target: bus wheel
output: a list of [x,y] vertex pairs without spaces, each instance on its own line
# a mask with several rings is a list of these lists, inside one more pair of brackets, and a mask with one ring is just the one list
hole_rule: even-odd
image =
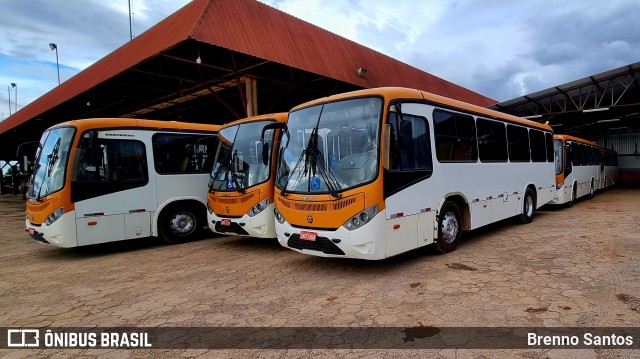
[[524,224],[530,223],[533,219],[535,211],[535,201],[533,192],[529,187],[525,192],[523,204],[523,209],[522,213],[519,217],[520,222]]
[[460,241],[461,235],[461,217],[459,208],[454,202],[448,201],[444,203],[439,216],[438,229],[439,227],[438,237],[435,243],[435,247],[439,253],[447,253],[455,250]]
[[168,243],[174,244],[186,242],[192,240],[198,232],[200,224],[197,214],[197,209],[192,206],[181,206],[173,205],[163,210],[163,211],[159,219],[158,229],[160,237]]
[[593,199],[594,195],[594,184],[593,179],[590,186],[590,188],[588,198],[589,199]]
[[573,207],[573,206],[575,203],[577,196],[577,188],[575,184],[573,186],[570,200],[567,203],[567,207]]

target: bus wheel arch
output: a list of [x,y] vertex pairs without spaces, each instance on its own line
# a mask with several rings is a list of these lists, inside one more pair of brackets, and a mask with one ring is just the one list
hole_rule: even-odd
[[166,242],[172,244],[187,242],[194,239],[201,231],[201,229],[206,223],[206,206],[197,200],[178,200],[167,204],[160,211],[157,217],[156,227],[158,236]]
[[452,202],[458,207],[460,214],[461,227],[463,231],[467,231],[471,230],[471,219],[470,208],[467,200],[462,194],[458,193],[450,193],[445,196],[441,201],[439,206],[440,212],[444,207],[445,202]]

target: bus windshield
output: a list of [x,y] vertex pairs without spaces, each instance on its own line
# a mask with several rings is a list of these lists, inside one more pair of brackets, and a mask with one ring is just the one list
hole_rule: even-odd
[[42,136],[40,142],[36,155],[32,181],[33,185],[28,193],[30,197],[39,200],[43,197],[60,190],[64,187],[65,180],[66,166],[72,140],[76,129],[69,127],[47,130]]
[[562,173],[563,171],[563,141],[561,140],[554,140],[555,148],[555,170],[557,175]]
[[281,142],[276,184],[283,194],[288,191],[298,193],[328,193],[337,198],[341,191],[369,182],[376,178],[378,170],[378,160],[379,132],[382,110],[382,99],[377,97],[365,97],[317,105],[292,112],[288,117],[287,130]]
[[210,189],[221,191],[238,191],[242,192],[248,188],[267,181],[270,176],[270,158],[264,163],[262,155],[263,151],[262,143],[268,146],[268,151],[270,155],[273,142],[274,130],[270,129],[264,132],[264,142],[261,143],[262,128],[275,121],[268,120],[266,121],[249,122],[227,127],[221,130],[218,135],[218,146],[211,175]]

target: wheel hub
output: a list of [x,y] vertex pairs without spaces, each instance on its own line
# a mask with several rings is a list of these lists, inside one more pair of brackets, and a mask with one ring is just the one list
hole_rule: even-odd
[[533,200],[531,196],[528,196],[525,200],[525,213],[527,217],[531,217],[533,214]]
[[190,213],[186,212],[179,212],[174,214],[170,222],[170,229],[174,234],[182,236],[190,234],[194,230],[195,226],[195,218]]
[[459,230],[459,226],[458,221],[455,215],[451,212],[447,212],[444,216],[442,222],[442,233],[444,242],[448,244],[453,242],[456,240]]

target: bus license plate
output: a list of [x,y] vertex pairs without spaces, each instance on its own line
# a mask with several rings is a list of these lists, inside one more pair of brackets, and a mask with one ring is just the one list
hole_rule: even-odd
[[316,241],[317,233],[313,232],[301,231],[300,234],[300,238],[301,240],[312,241]]
[[231,224],[231,220],[229,219],[221,219],[220,224],[223,226],[230,226]]

